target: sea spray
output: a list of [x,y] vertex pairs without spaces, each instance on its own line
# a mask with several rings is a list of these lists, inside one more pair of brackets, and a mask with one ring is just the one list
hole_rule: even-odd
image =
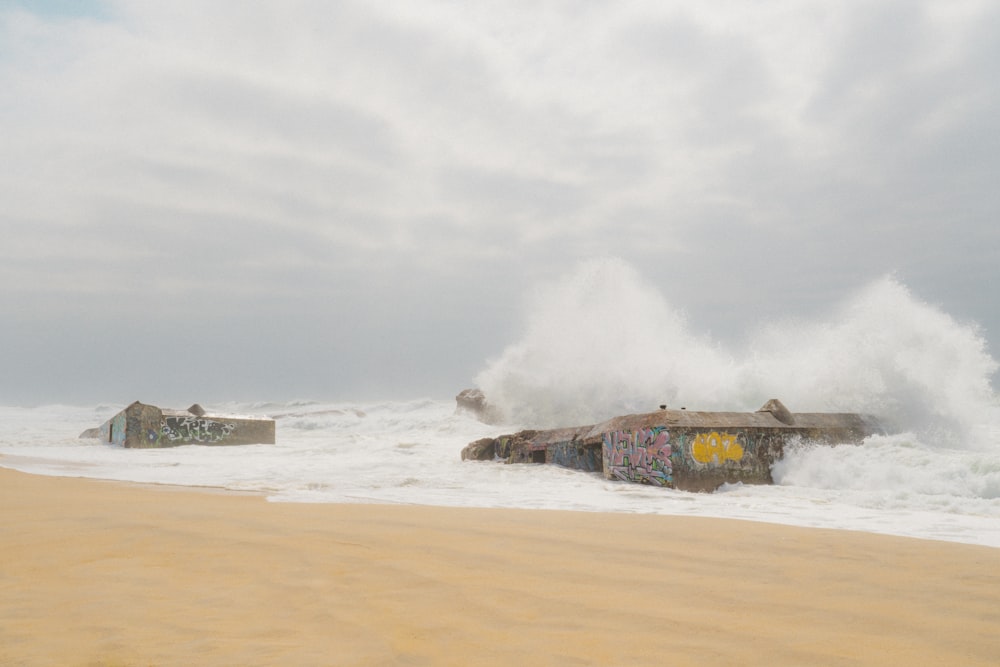
[[850,411],[876,414],[894,431],[909,430],[925,440],[946,440],[949,446],[991,446],[996,440],[975,431],[990,418],[987,413],[996,400],[989,378],[998,365],[987,352],[985,342],[976,326],[959,323],[944,312],[916,298],[892,276],[876,280],[823,318],[813,321],[791,319],[761,324],[731,351],[706,336],[691,331],[682,311],[671,305],[663,294],[644,282],[637,271],[619,258],[585,261],[560,280],[540,287],[528,304],[524,335],[477,375],[477,384],[509,420],[527,426],[550,427],[598,421],[620,413],[652,411],[660,404],[696,409],[753,410],[775,396],[795,411]]
[[529,301],[524,335],[476,377],[476,381],[491,402],[512,421],[529,426],[555,426],[593,422],[624,413],[649,411],[664,403],[674,405],[682,399],[703,408],[726,404],[728,397],[715,394],[715,389],[730,386],[737,370],[732,359],[709,340],[691,334],[683,312],[670,306],[659,292],[644,283],[633,268],[620,260],[605,259],[586,262],[553,284],[540,286]]
[[924,439],[949,439],[952,445],[975,446],[985,438],[979,430],[996,399],[989,378],[998,365],[986,351],[985,341],[976,326],[961,324],[931,305],[918,300],[894,278],[886,276],[871,283],[835,310],[829,319],[813,322],[790,320],[763,326],[751,340],[739,373],[744,392],[788,396],[787,402],[797,410],[869,412],[878,415],[889,431],[911,430]]

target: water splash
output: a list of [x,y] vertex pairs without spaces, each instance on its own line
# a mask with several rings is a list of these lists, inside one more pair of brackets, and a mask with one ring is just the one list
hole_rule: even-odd
[[616,414],[651,411],[663,403],[700,409],[754,410],[769,398],[778,397],[796,411],[851,411],[875,413],[893,430],[911,430],[925,440],[944,439],[970,444],[985,440],[974,433],[996,401],[989,379],[998,364],[987,354],[985,341],[976,326],[959,323],[944,312],[916,298],[891,275],[875,281],[826,317],[817,321],[789,320],[762,325],[740,349],[728,350],[708,337],[691,331],[683,314],[626,263],[616,258],[584,262],[568,275],[539,289],[529,302],[526,331],[521,339],[507,348],[480,373],[476,380],[490,401],[515,422],[538,427],[599,421]]
[[522,339],[509,347],[475,379],[490,401],[515,422],[534,425],[585,423],[628,412],[647,411],[662,403],[674,403],[683,384],[685,396],[704,395],[735,377],[735,361],[709,341],[690,334],[683,312],[671,307],[658,292],[642,282],[636,271],[622,261],[607,259],[587,262],[555,283],[539,287],[528,305],[527,329]]
[[920,300],[894,278],[889,275],[871,283],[834,312],[828,320],[817,322],[786,322],[764,327],[751,344],[751,352],[741,370],[741,383],[762,392],[793,396],[797,410],[865,411],[877,414],[891,431],[912,430],[924,440],[946,438],[967,441],[980,438],[976,433],[996,401],[989,379],[998,365],[987,352],[985,340],[976,326],[959,323],[949,315]]

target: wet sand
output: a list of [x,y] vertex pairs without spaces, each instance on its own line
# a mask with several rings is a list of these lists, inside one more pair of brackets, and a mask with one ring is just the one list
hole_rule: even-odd
[[702,518],[400,506],[275,504],[259,497],[31,475],[0,469],[0,665],[781,665],[1000,665],[1000,549],[859,533]]

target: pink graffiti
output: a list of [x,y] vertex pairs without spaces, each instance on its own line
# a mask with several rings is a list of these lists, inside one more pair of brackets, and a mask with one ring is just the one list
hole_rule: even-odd
[[652,428],[633,431],[615,431],[604,434],[604,448],[612,476],[630,481],[644,481],[657,484],[666,484],[671,480],[672,472],[670,457],[672,451],[669,442],[669,431],[661,428]]

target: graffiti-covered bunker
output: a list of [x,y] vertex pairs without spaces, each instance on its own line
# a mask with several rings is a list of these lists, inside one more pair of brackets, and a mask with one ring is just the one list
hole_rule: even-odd
[[93,437],[128,448],[158,448],[192,444],[219,445],[275,444],[275,422],[271,418],[221,415],[209,415],[197,403],[186,410],[164,409],[136,401],[97,428],[85,431],[80,437]]
[[859,444],[866,436],[883,432],[875,417],[851,413],[791,413],[776,399],[772,399],[756,412],[702,412],[661,408],[658,412],[617,417],[595,425],[549,430],[529,430],[470,443],[462,451],[462,459],[483,460],[503,459],[506,463],[550,463],[591,472],[603,472],[605,478],[649,484],[691,491],[711,491],[726,483],[770,484],[772,464],[783,456],[785,448],[796,441],[826,444]]

